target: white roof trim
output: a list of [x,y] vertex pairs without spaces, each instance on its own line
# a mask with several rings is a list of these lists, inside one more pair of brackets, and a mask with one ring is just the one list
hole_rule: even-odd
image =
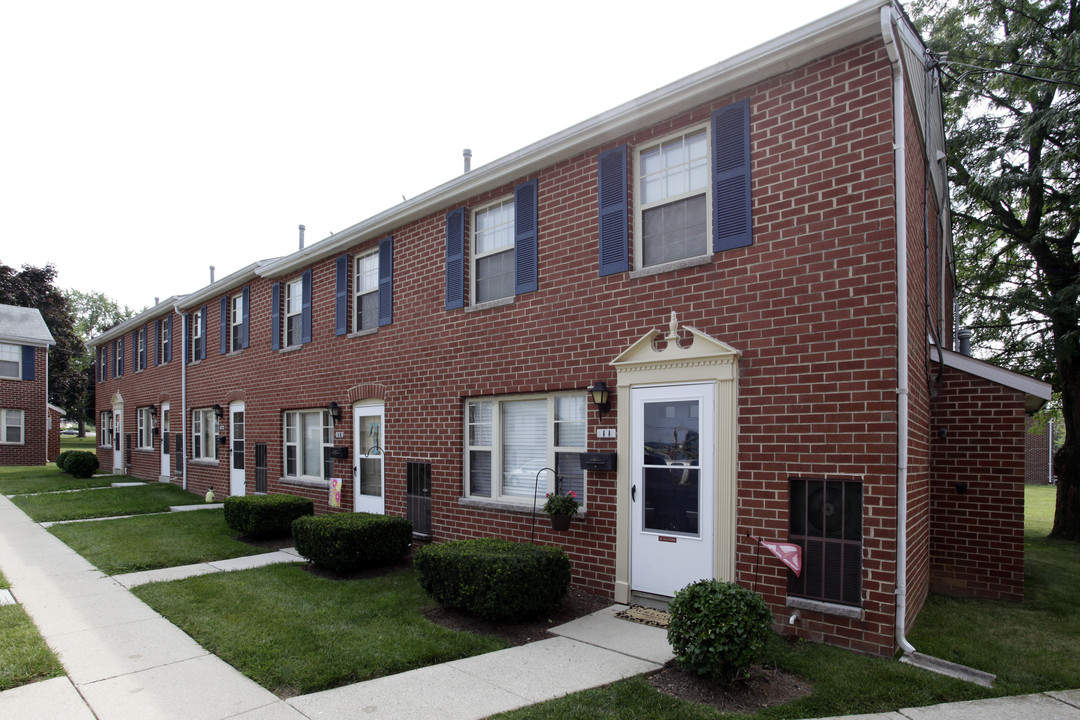
[[[943,359],[946,366],[980,377],[1000,385],[1022,392],[1031,397],[1043,401],[1049,401],[1052,396],[1052,385],[1019,373],[1014,372],[975,358],[951,351],[942,349]],[[1043,403],[1038,402],[1035,409]]]
[[248,265],[213,283],[195,292],[178,299],[176,306],[177,311],[181,311],[186,308],[190,308],[200,304],[259,276],[258,270],[262,266],[276,262],[281,258],[271,258],[257,261]]
[[56,412],[62,416],[66,416],[67,414],[66,410],[63,409],[48,402],[47,405],[48,409]]
[[145,323],[151,318],[167,310],[171,311],[174,304],[184,296],[172,296],[155,305],[90,339],[87,343],[88,347],[93,347],[121,336]]

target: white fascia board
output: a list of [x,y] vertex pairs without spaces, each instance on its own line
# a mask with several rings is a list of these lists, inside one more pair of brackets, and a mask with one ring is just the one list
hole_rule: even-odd
[[1014,372],[975,358],[948,350],[942,350],[944,364],[951,368],[974,375],[1003,386],[1022,392],[1030,398],[1026,405],[1031,412],[1052,398],[1052,385],[1019,373]]
[[172,309],[173,305],[184,296],[171,296],[165,300],[92,338],[87,343],[87,347],[95,347],[119,337],[147,322],[151,318]]
[[32,337],[22,336],[15,334],[6,334],[0,337],[0,342],[11,344],[22,345],[47,348],[56,344],[55,341],[46,341],[39,337]]
[[48,409],[56,412],[62,416],[67,416],[67,411],[59,407],[50,403],[47,403],[47,407]]
[[752,49],[654,91],[469,172],[288,256],[262,266],[257,273],[265,277],[279,277],[340,252],[361,241],[384,235],[440,210],[448,210],[474,196],[537,172],[558,162],[712,100],[792,69],[851,45],[881,34],[880,9],[893,4],[891,0],[863,0]]
[[179,313],[184,309],[192,308],[227,291],[259,277],[258,269],[263,265],[275,262],[280,258],[273,258],[257,261],[203,288],[181,298],[176,303],[176,308]]

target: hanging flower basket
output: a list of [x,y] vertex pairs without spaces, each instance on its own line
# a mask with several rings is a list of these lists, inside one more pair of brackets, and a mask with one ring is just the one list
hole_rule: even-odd
[[570,527],[572,519],[572,515],[550,515],[552,529],[558,531],[567,531]]

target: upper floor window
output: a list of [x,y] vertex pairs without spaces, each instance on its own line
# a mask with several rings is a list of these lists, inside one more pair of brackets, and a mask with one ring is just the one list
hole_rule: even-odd
[[21,345],[17,345],[5,343],[0,343],[0,377],[16,379],[22,379],[22,357],[23,351]]
[[354,286],[355,290],[354,313],[354,329],[358,331],[377,328],[379,319],[379,257],[377,251],[359,256],[355,260]]
[[302,278],[298,278],[285,285],[285,318],[284,329],[285,333],[284,342],[285,347],[299,346],[302,342],[303,292]]
[[114,377],[122,376],[124,371],[124,342],[123,338],[115,340],[114,349]]
[[635,206],[635,215],[637,267],[646,267],[709,254],[709,221],[710,173],[708,128],[702,127],[680,135],[667,138],[658,143],[641,149],[637,154],[638,202]]
[[202,309],[194,311],[191,315],[191,329],[192,337],[190,345],[191,358],[191,362],[198,361],[202,356],[201,348],[203,347],[205,323],[205,318]]
[[473,231],[471,253],[472,262],[473,294],[474,302],[479,303],[512,296],[514,292],[515,266],[514,247],[515,232],[514,199],[509,198],[475,211],[473,215]]
[[0,435],[0,443],[7,444],[23,444],[24,440],[24,411],[15,409],[0,409],[0,431],[2,431],[2,435]]
[[584,475],[577,456],[586,450],[586,398],[581,392],[571,395],[495,400],[469,400],[466,404],[466,487],[468,496],[513,502],[532,503],[535,491],[537,500],[542,500],[547,493],[575,491],[580,501],[585,502]]
[[242,336],[244,319],[243,304],[243,295],[239,294],[229,299],[229,344],[228,351],[233,352],[240,350],[242,346]]
[[325,479],[331,476],[329,452],[332,444],[329,413],[324,410],[308,410],[284,412],[284,444],[285,450],[284,473],[287,478]]
[[172,325],[171,316],[160,321],[159,338],[159,362],[163,363],[168,362],[171,358],[171,329]]
[[217,433],[217,418],[212,407],[192,410],[192,458],[198,460],[217,460],[217,455],[216,437]]
[[145,370],[147,367],[147,332],[145,326],[137,331],[137,370]]
[[108,346],[106,345],[98,347],[98,382],[105,382],[108,378]]

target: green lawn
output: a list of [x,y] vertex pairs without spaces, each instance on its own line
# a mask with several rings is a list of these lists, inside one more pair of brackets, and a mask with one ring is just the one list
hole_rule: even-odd
[[114,476],[85,479],[77,479],[61,471],[53,464],[42,466],[28,467],[24,466],[8,467],[0,467],[0,494],[7,495],[50,492],[108,486],[115,480]]
[[96,451],[96,437],[92,436],[88,436],[80,439],[76,436],[61,436],[60,445],[61,451],[73,450]]
[[284,698],[501,649],[503,643],[496,639],[450,630],[427,621],[421,609],[430,602],[411,569],[363,579],[335,580],[319,577],[295,565],[276,565],[254,570],[228,572],[136,587],[133,592],[211,651],[260,684]]
[[203,502],[203,498],[172,485],[154,483],[147,485],[44,495],[23,495],[12,498],[14,503],[36,522],[42,522],[167,512],[170,506],[195,504]]
[[[0,606],[0,692],[9,689],[40,680],[63,675],[63,669],[55,655],[48,647],[38,632],[36,627],[21,606],[17,605]],[[0,590],[9,587],[7,580],[0,573]]]
[[51,526],[50,531],[103,572],[110,575],[211,561],[264,553],[264,549],[234,539],[238,533],[225,525],[223,509],[214,509],[127,518],[86,523],[75,523]]

